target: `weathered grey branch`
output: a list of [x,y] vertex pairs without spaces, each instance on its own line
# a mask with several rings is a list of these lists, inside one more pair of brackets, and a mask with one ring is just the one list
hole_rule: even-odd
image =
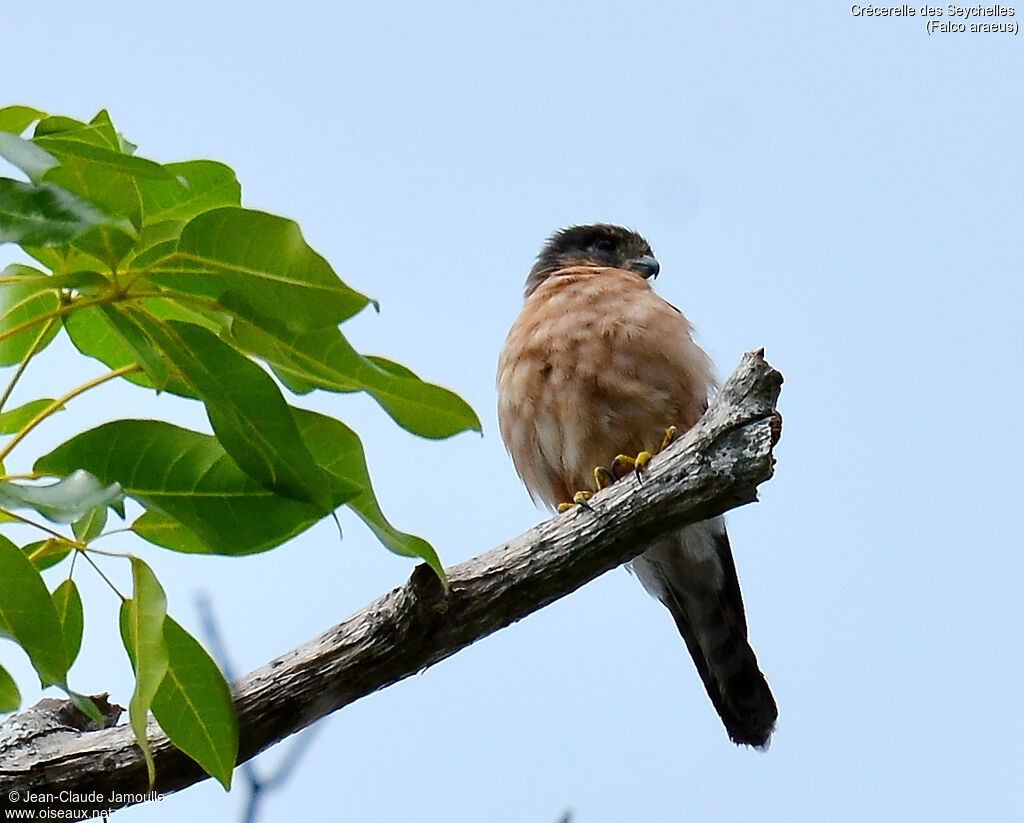
[[[747,353],[699,423],[647,466],[642,483],[629,477],[591,498],[590,505],[550,519],[505,544],[448,570],[450,590],[446,593],[426,566],[417,567],[408,581],[308,643],[290,651],[233,683],[241,730],[240,761],[245,760],[343,706],[417,672],[566,595],[605,572],[631,559],[648,538],[755,500],[757,486],[771,476],[781,420],[775,409],[782,378],[758,353]],[[148,791],[145,763],[126,724],[96,731],[78,731],[65,722],[5,746],[3,732],[19,726],[20,714],[0,727],[0,808],[14,791],[20,793],[19,807],[71,807],[72,803],[54,802],[61,792],[98,793],[105,800],[82,809],[126,805],[109,797]],[[170,744],[152,721],[148,730],[156,762],[157,792],[169,793],[206,778],[197,765]],[[32,793],[39,801],[24,801]]]

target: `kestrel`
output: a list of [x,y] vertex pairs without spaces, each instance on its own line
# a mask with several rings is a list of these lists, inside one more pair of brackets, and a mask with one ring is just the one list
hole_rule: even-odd
[[[672,426],[681,433],[695,424],[707,407],[709,393],[715,385],[710,359],[691,339],[691,325],[680,311],[653,292],[649,280],[660,271],[647,240],[632,231],[615,225],[599,224],[565,228],[550,237],[526,279],[524,306],[509,332],[497,366],[498,416],[502,438],[531,497],[553,507],[586,497],[586,491],[622,475],[625,464],[643,463],[667,441]],[[723,518],[717,517],[662,535],[649,543],[630,565],[645,589],[668,608],[688,648],[710,698],[733,742],[760,747],[767,745],[777,717],[777,706],[749,642],[739,583]]]

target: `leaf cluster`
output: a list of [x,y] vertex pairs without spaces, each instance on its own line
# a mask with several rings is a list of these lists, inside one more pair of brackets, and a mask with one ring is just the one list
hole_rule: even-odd
[[[43,684],[64,688],[83,712],[101,722],[93,703],[68,687],[68,673],[79,653],[84,622],[82,602],[72,575],[79,555],[93,566],[106,554],[92,544],[105,533],[109,511],[124,518],[126,497],[143,509],[128,528],[147,542],[179,552],[242,555],[273,549],[339,508],[348,505],[390,551],[425,560],[443,580],[443,568],[429,543],[390,525],[374,496],[360,438],[341,421],[294,405],[285,394],[367,392],[400,427],[425,438],[444,438],[480,425],[463,399],[390,360],[357,352],[338,326],[375,302],[342,281],[327,261],[308,245],[293,220],[241,206],[241,187],[229,166],[206,159],[164,164],[140,157],[103,110],[87,123],[18,105],[0,109],[0,153],[25,179],[0,177],[0,243],[17,243],[32,261],[10,265],[0,273],[0,366],[11,374],[0,400],[0,488],[0,522],[35,525],[45,537],[21,547],[0,534],[0,632],[25,650]],[[144,731],[151,710],[170,739],[227,786],[237,752],[237,724],[225,680],[201,645],[167,614],[165,593],[150,567],[135,555],[121,555],[131,564],[133,592],[122,600],[120,633],[137,679],[129,707],[131,725],[150,763]],[[116,378],[202,402],[213,434],[192,431],[161,420],[120,419],[81,433],[36,459],[28,473],[8,474],[3,465],[28,433],[82,394]],[[50,398],[34,398],[6,408],[31,360],[63,333],[83,356],[102,363],[110,371]],[[18,708],[20,695],[10,674],[0,666],[0,712]],[[39,572],[70,557],[68,575],[51,593]]]

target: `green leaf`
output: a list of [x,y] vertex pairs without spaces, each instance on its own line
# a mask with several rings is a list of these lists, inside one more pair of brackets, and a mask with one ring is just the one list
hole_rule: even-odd
[[76,538],[81,542],[86,544],[100,534],[101,534],[107,522],[107,509],[103,507],[95,507],[85,514],[86,515],[72,524],[72,528]]
[[[52,341],[59,329],[57,322],[47,323],[47,319],[54,318],[60,302],[47,277],[37,270],[20,264],[13,264],[5,268],[1,277],[18,279],[0,284],[0,366],[13,365],[20,362],[30,350],[40,351]],[[22,331],[13,331],[21,326]]]
[[[60,474],[72,466],[83,466],[106,483],[118,482],[126,493],[150,510],[135,522],[133,529],[147,540],[175,550],[194,550],[195,542],[181,538],[182,531],[168,528],[167,517],[183,525],[186,534],[196,535],[207,553],[242,555],[263,551],[279,545],[327,515],[331,509],[278,496],[241,471],[216,438],[154,420],[122,420],[102,425],[73,438],[36,462],[34,471]],[[355,484],[344,485],[331,481],[331,508],[346,502],[361,491]]]
[[163,629],[168,655],[168,669],[152,702],[153,714],[170,740],[229,790],[238,752],[238,722],[229,686],[215,663],[195,638],[168,616]]
[[2,277],[20,277],[21,279],[7,283],[0,284],[0,288],[6,288],[11,285],[42,291],[60,292],[65,291],[75,291],[95,297],[111,288],[113,282],[95,270],[80,269],[59,274],[47,274],[23,265],[13,264],[5,269]]
[[161,221],[185,221],[203,212],[222,206],[236,206],[240,204],[241,189],[233,170],[224,164],[208,160],[195,160],[164,165],[164,169],[173,177],[169,180],[140,180],[144,220],[147,225]]
[[133,152],[126,152],[122,151],[122,139],[114,126],[106,109],[102,109],[93,117],[86,128],[90,131],[102,138],[105,145],[122,154],[130,154]]
[[141,199],[138,183],[140,179],[168,179],[169,175],[159,164],[123,153],[120,139],[105,112],[101,112],[89,125],[65,118],[48,118],[38,124],[33,142],[57,158],[60,166],[46,172],[45,180],[61,186],[94,204],[101,212],[125,219],[119,227],[121,234],[105,227],[83,241],[83,248],[105,260],[128,244],[124,234],[134,239],[141,222]]
[[[128,344],[122,334],[98,306],[77,309],[63,319],[63,324],[73,344],[81,353],[99,360],[112,369],[117,369],[138,362],[138,355]],[[187,397],[196,397],[196,392],[176,369],[169,369],[164,390]],[[151,388],[157,388],[145,372],[132,372],[123,377],[130,382]],[[147,306],[156,301],[147,301]]]
[[118,217],[109,217],[90,204],[63,188],[50,182],[37,185],[0,177],[0,242],[14,242],[22,245],[47,247],[67,243],[95,226],[107,226],[131,230],[130,223]]
[[47,248],[28,245],[22,245],[23,250],[48,269],[52,271],[70,272],[85,270],[99,271],[105,267],[101,261],[79,250],[66,245],[58,248]]
[[58,135],[64,139],[73,139],[103,147],[109,147],[109,142],[100,129],[91,128],[84,122],[63,115],[55,115],[42,118],[37,124],[33,133],[33,139],[44,137],[52,137]]
[[116,227],[99,226],[88,231],[71,241],[74,247],[105,263],[111,271],[115,270],[120,262],[136,247],[137,237],[134,232],[128,232]]
[[91,698],[87,696],[74,691],[68,688],[64,688],[65,692],[71,700],[74,706],[81,712],[93,721],[96,729],[101,729],[105,727],[105,719]]
[[84,625],[84,619],[82,603],[78,590],[73,580],[65,579],[54,591],[52,597],[64,639],[66,670],[69,670],[77,658],[80,650]]
[[321,466],[335,479],[361,487],[363,491],[347,503],[390,551],[400,555],[420,558],[427,562],[446,586],[447,580],[443,567],[433,547],[425,539],[396,530],[386,519],[373,492],[362,446],[357,434],[340,421],[311,411],[292,408],[295,420],[310,451],[317,456]]
[[24,649],[38,674],[43,686],[65,682],[67,671],[64,637],[53,600],[37,570],[22,551],[0,534],[0,619],[7,633]]
[[57,184],[83,198],[104,213],[121,219],[117,225],[101,225],[73,240],[74,245],[92,256],[104,261],[112,270],[138,240],[136,228],[141,224],[141,200],[135,174],[154,169],[163,170],[158,164],[127,156],[106,147],[64,138],[37,138],[35,142],[57,157],[61,164],[45,174],[46,182]]
[[[85,142],[76,138],[80,135],[59,133],[41,136],[37,133],[32,142],[59,158],[63,167],[71,160],[79,161],[83,168],[87,165],[91,168],[104,171],[109,175],[114,175],[145,179],[169,180],[173,177],[164,167],[154,161],[122,153],[115,148],[93,142]],[[102,136],[103,130],[97,126],[91,131]],[[104,135],[102,143],[107,144],[107,139]]]
[[20,706],[21,702],[21,696],[15,681],[4,667],[0,665],[0,714],[7,713],[17,710]]
[[164,220],[153,223],[145,223],[141,229],[139,238],[133,251],[134,256],[128,255],[122,263],[134,270],[141,271],[157,260],[161,259],[174,252],[177,248],[178,239],[185,224],[184,220]]
[[44,174],[58,164],[58,159],[33,143],[14,134],[0,131],[0,155],[27,175],[31,182],[36,184],[40,183]]
[[96,307],[107,321],[124,346],[130,350],[135,359],[143,369],[151,384],[158,390],[165,388],[168,381],[168,372],[165,362],[150,340],[123,307],[112,305],[101,305]]
[[172,241],[174,245],[167,253],[177,248],[177,242],[186,223],[185,219],[165,219],[157,221],[145,223],[140,233],[139,251],[148,250],[151,246]]
[[62,538],[50,538],[45,540],[35,542],[25,545],[22,549],[34,567],[41,571],[51,567],[62,561],[74,548],[69,542]]
[[146,248],[140,244],[137,247],[137,256],[127,261],[133,270],[147,270],[153,264],[164,261],[170,255],[174,254],[177,248],[177,237],[156,243]]
[[0,504],[8,509],[29,508],[41,513],[49,520],[59,523],[72,523],[88,515],[92,509],[110,507],[123,512],[123,493],[116,483],[105,485],[99,482],[95,476],[84,470],[78,468],[55,483],[47,485],[33,485],[12,481],[0,481]]
[[236,207],[223,207],[202,213],[188,222],[182,232],[177,251],[152,264],[147,271],[148,279],[170,290],[185,294],[212,297],[228,305],[247,305],[263,316],[278,319],[290,328],[306,330],[336,325],[355,314],[368,304],[368,298],[344,285],[325,260],[306,244],[297,225],[292,221],[270,214]]
[[365,359],[369,361],[378,368],[396,377],[412,379],[419,379],[417,375],[410,369],[403,365],[379,356],[371,355],[364,355]]
[[381,358],[366,357],[356,352],[338,329],[326,329],[301,335],[267,323],[261,327],[244,320],[234,320],[231,326],[231,336],[245,350],[268,361],[284,383],[295,391],[311,386],[338,392],[367,391],[399,425],[412,433],[429,438],[445,438],[466,430],[480,431],[480,422],[470,406],[452,391],[420,380],[411,370]]
[[122,640],[137,678],[129,706],[130,725],[146,760],[150,786],[155,783],[155,766],[146,733],[147,717],[154,698],[168,668],[168,651],[163,633],[166,614],[166,598],[162,587],[149,567],[137,557],[132,557],[133,597],[121,603],[120,624]]
[[[224,554],[243,554],[248,552],[233,544],[224,551],[217,551],[194,532],[172,517],[156,510],[145,511],[132,525],[131,529],[142,538],[154,544],[180,553],[201,554],[217,553]],[[262,547],[254,550],[261,551]]]
[[48,399],[38,399],[25,404],[12,410],[0,413],[0,434],[12,434],[19,431],[42,411],[55,401]]
[[323,509],[331,509],[331,500],[325,489],[326,479],[300,437],[283,396],[273,379],[259,366],[205,328],[176,321],[164,323],[150,320],[145,327],[147,333],[194,387],[205,404],[209,419],[217,438],[239,467],[263,485],[285,496],[316,504]]
[[32,123],[46,115],[42,111],[26,106],[14,105],[0,108],[0,131],[8,132],[20,135]]
[[[174,294],[167,297],[149,298],[142,301],[142,306],[147,313],[161,320],[169,321],[174,320],[201,326],[218,335],[222,332],[228,317],[226,313],[196,304],[191,301],[180,301]],[[140,312],[136,309],[136,316]]]
[[34,258],[45,267],[51,271],[66,268],[67,255],[65,253],[68,247],[58,248],[53,248],[35,247],[28,245],[22,247],[24,251]]

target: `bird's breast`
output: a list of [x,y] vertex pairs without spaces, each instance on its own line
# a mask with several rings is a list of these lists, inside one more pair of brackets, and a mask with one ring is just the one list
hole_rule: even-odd
[[656,450],[668,425],[688,429],[702,414],[713,379],[707,357],[690,337],[691,327],[685,317],[651,290],[648,283],[631,272],[598,268],[593,272],[549,278],[527,299],[508,336],[500,358],[497,378],[499,422],[503,439],[531,495],[551,505],[570,499],[575,490],[592,488],[594,466],[608,466],[616,455]]

